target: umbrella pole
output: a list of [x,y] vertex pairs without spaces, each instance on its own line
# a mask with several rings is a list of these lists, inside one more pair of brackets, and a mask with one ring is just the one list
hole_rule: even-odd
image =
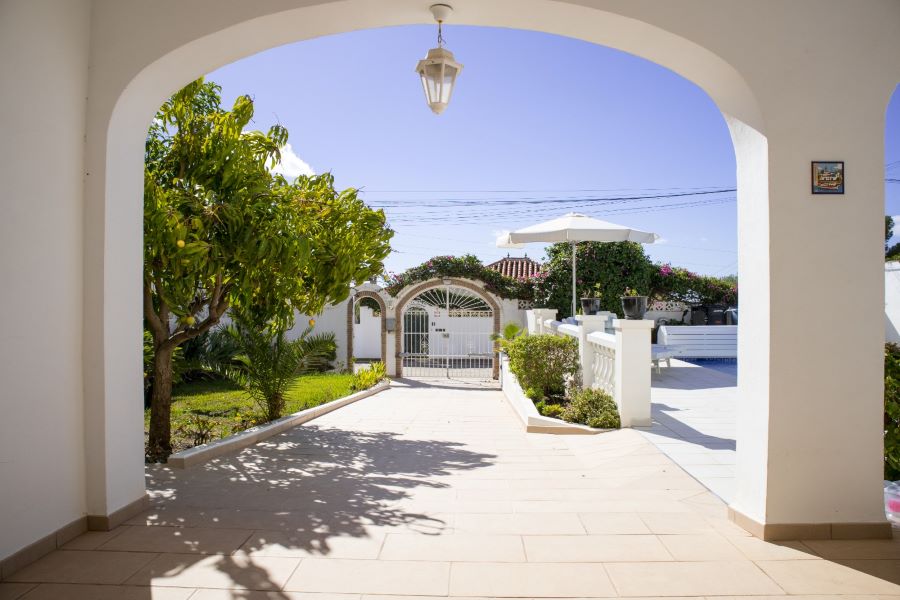
[[577,263],[576,242],[570,242],[572,253],[572,288],[571,311],[571,316],[573,320],[576,315],[576,267]]

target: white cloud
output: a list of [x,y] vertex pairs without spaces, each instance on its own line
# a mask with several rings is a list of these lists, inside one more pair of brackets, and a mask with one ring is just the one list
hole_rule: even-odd
[[654,242],[657,245],[666,244],[670,241],[667,238],[661,237]]
[[287,179],[292,180],[301,175],[311,176],[316,174],[311,166],[300,158],[293,150],[291,144],[287,143],[281,150],[281,162],[270,170],[273,172],[282,175]]

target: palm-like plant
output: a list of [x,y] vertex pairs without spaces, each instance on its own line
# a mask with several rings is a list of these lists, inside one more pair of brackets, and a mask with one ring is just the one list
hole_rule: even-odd
[[512,322],[508,322],[500,333],[491,334],[491,339],[495,342],[497,351],[506,352],[510,343],[524,332],[524,330],[519,324]]
[[280,418],[284,413],[287,390],[296,376],[313,372],[327,370],[336,355],[336,346],[333,333],[310,336],[311,328],[307,328],[298,339],[289,342],[283,330],[262,329],[249,326],[239,320],[228,330],[242,352],[235,357],[236,366],[225,369],[225,375],[241,387],[258,405],[266,422]]

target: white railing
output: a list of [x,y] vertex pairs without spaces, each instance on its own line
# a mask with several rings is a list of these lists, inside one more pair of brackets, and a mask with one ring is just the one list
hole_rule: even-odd
[[595,332],[587,335],[588,351],[592,353],[592,379],[593,387],[601,389],[611,395],[615,394],[615,372],[616,350],[616,339],[614,335],[601,332]]
[[[574,323],[569,319],[564,322],[556,320],[556,311],[548,309],[534,309],[528,315],[529,333],[572,337],[578,340],[582,380],[583,387],[600,389],[610,394],[618,405],[623,427],[650,425],[650,374],[651,354],[650,333],[654,323],[649,320],[615,320],[610,313],[578,317]],[[612,333],[607,332],[610,320]]]

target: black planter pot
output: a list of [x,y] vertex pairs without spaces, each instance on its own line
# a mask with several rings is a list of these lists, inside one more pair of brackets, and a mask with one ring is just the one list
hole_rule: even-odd
[[601,298],[581,298],[581,306],[583,315],[596,315],[601,309]]
[[626,319],[631,320],[641,320],[647,311],[648,303],[648,296],[623,296],[621,299],[621,303]]

